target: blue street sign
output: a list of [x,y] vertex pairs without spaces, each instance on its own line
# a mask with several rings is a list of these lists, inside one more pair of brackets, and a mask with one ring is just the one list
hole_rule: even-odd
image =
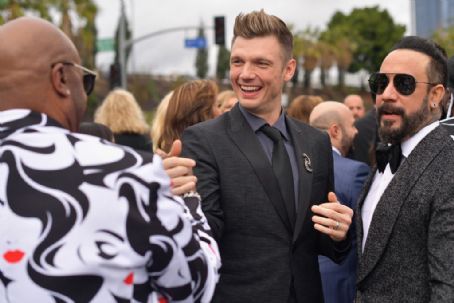
[[185,39],[185,48],[206,48],[206,39],[202,37],[198,37],[194,39]]

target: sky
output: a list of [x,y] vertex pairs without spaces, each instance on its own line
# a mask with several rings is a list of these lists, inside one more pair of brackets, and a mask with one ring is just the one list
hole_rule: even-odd
[[[382,9],[387,9],[396,23],[406,25],[408,35],[412,33],[411,25],[410,0],[163,0],[125,0],[126,13],[133,31],[133,37],[137,38],[163,29],[186,26],[199,26],[202,22],[206,26],[214,26],[213,16],[226,16],[226,45],[230,49],[234,19],[238,14],[263,9],[268,13],[278,16],[288,24],[293,24],[296,30],[302,30],[309,26],[319,28],[323,30],[333,14],[338,11],[348,14],[355,8],[378,6]],[[194,76],[196,49],[184,48],[184,38],[196,38],[197,30],[188,30],[153,37],[135,44],[133,52],[128,62],[128,71],[168,75],[186,74]],[[96,0],[99,10],[96,22],[98,30],[98,38],[113,38],[117,26],[120,9],[120,0]],[[214,75],[218,46],[214,45],[214,35],[213,30],[206,30],[205,34],[208,42],[209,64],[209,75]],[[97,55],[97,64],[100,69],[107,70],[114,57],[113,52],[102,52]]]

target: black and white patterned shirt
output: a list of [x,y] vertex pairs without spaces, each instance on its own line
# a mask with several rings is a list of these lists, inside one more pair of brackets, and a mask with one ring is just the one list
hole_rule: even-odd
[[21,109],[0,112],[0,302],[167,302],[210,302],[217,281],[220,262],[217,245],[209,233],[209,227],[200,208],[200,198],[196,195],[183,199],[173,197],[170,191],[170,180],[163,169],[160,157],[137,153],[133,149],[123,148],[95,137],[70,132],[45,115]]

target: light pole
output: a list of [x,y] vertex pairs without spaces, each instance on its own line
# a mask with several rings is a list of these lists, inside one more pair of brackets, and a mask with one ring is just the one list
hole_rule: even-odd
[[121,0],[121,8],[119,24],[119,57],[121,81],[121,87],[125,89],[127,89],[126,65],[126,18],[124,0]]

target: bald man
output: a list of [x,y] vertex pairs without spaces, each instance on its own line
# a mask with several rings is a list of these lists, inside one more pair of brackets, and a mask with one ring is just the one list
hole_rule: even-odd
[[353,114],[355,120],[357,120],[365,116],[365,111],[364,102],[360,95],[348,95],[344,100],[344,104],[348,107]]
[[[159,157],[137,152],[91,136],[73,133],[77,130],[86,108],[87,96],[93,88],[96,73],[80,66],[80,58],[74,45],[57,27],[41,19],[22,17],[0,27],[0,148],[0,302],[153,302],[163,299],[170,301],[209,302],[218,278],[219,258],[217,246],[211,237],[206,220],[200,209],[200,199],[197,194],[187,194],[184,201],[170,192],[188,183],[174,184],[173,189]],[[177,178],[186,167],[186,159],[171,157],[164,162],[170,176]]]
[[[357,131],[354,125],[355,120],[352,113],[347,106],[341,103],[332,101],[326,101],[316,106],[310,116],[310,125],[327,132],[330,138],[333,150],[335,191],[340,202],[355,210],[357,200],[364,183],[369,173],[369,167],[363,163],[346,158],[348,152],[357,133]],[[319,260],[325,303],[350,303],[354,301],[355,294],[356,266],[357,259],[356,254],[356,241],[353,241],[353,249],[342,264],[338,265],[333,262],[326,257],[320,256]],[[354,225],[352,229],[354,232]]]

